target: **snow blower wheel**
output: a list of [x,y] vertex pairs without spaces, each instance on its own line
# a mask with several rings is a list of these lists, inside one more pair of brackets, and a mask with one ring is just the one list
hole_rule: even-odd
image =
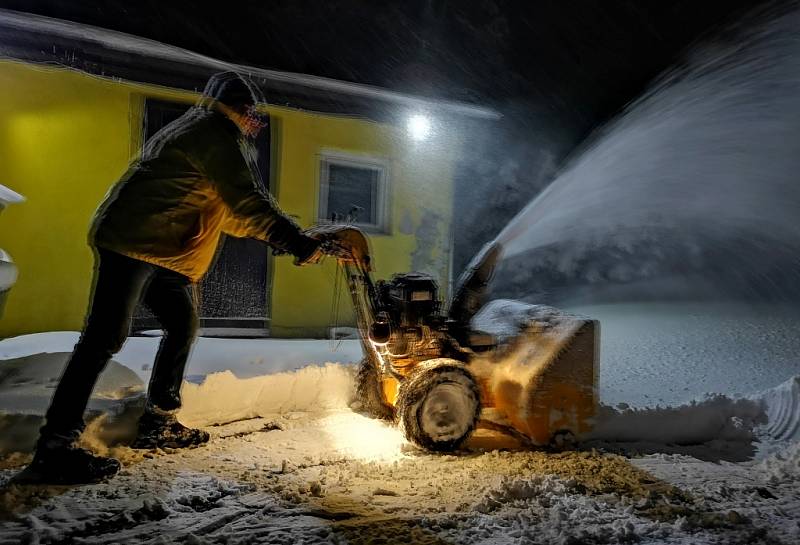
[[438,358],[419,363],[410,376],[401,382],[396,405],[396,412],[399,426],[407,440],[424,449],[441,452],[453,451],[461,445],[474,429],[479,419],[481,410],[479,387],[471,374],[460,361],[444,358]]
[[354,410],[369,417],[384,420],[393,421],[395,417],[394,408],[385,402],[383,396],[380,382],[379,371],[376,367],[368,358],[364,358],[361,362],[358,369],[356,377],[356,387],[353,398],[350,403],[350,407]]

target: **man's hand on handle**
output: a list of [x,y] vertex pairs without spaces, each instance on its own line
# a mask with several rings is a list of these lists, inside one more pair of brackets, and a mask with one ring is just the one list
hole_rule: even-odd
[[294,265],[301,266],[311,264],[315,264],[320,261],[324,254],[322,246],[322,241],[314,237],[308,235],[304,232],[300,232],[290,251],[295,257]]
[[277,248],[272,251],[277,255],[289,253],[295,256],[295,265],[299,266],[318,263],[324,256],[329,255],[341,262],[351,262],[370,270],[370,263],[368,243],[362,232],[356,228],[345,226],[321,224],[303,231],[298,230],[282,248]]

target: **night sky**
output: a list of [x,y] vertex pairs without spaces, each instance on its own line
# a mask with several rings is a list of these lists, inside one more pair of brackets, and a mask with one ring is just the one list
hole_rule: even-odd
[[[457,205],[463,225],[457,227],[457,267],[495,233],[550,180],[563,158],[594,129],[639,95],[659,72],[681,62],[682,54],[691,43],[713,29],[730,23],[761,2],[750,0],[578,0],[574,1],[448,0],[335,0],[324,2],[309,0],[205,3],[200,7],[188,0],[101,1],[15,0],[0,2],[1,7],[85,23],[157,40],[233,62],[370,84],[419,95],[484,104],[502,111],[504,119],[491,135],[476,135],[472,143],[481,164],[466,167]],[[488,218],[475,227],[475,218]]]
[[168,43],[229,61],[370,84],[421,95],[491,104],[501,110],[510,103],[526,105],[534,116],[545,117],[571,128],[577,138],[639,93],[648,80],[679,59],[682,50],[704,32],[758,3],[751,0],[644,0],[515,2],[506,0],[455,1],[441,0],[336,0],[324,2],[309,0],[283,0],[264,2],[199,3],[183,0],[172,1],[104,2],[37,0],[0,1],[0,6],[112,29]]

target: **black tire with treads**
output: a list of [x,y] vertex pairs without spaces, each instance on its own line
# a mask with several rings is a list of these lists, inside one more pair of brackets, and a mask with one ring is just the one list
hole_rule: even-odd
[[385,420],[393,420],[395,415],[393,407],[385,402],[379,378],[379,373],[375,364],[367,358],[363,358],[359,366],[356,377],[355,397],[352,401],[350,405],[355,411],[373,418]]
[[[398,424],[407,440],[427,450],[439,452],[446,452],[455,450],[467,439],[474,429],[480,417],[481,408],[479,388],[474,378],[464,364],[456,360],[445,358],[438,358],[419,363],[412,373],[401,383],[395,409]],[[448,385],[458,391],[468,405],[467,408],[474,403],[474,410],[465,411],[461,421],[463,433],[442,438],[432,436],[425,430],[421,421],[425,398],[436,388],[443,385]]]

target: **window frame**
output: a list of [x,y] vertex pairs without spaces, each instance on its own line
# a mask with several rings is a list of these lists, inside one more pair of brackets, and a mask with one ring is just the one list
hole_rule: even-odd
[[375,211],[376,223],[359,221],[352,223],[366,232],[374,234],[390,234],[389,193],[389,161],[380,157],[348,153],[335,150],[322,150],[318,155],[319,185],[318,205],[316,216],[319,223],[333,223],[327,216],[328,211],[329,181],[329,168],[331,164],[347,167],[373,170],[378,172],[376,187]]

